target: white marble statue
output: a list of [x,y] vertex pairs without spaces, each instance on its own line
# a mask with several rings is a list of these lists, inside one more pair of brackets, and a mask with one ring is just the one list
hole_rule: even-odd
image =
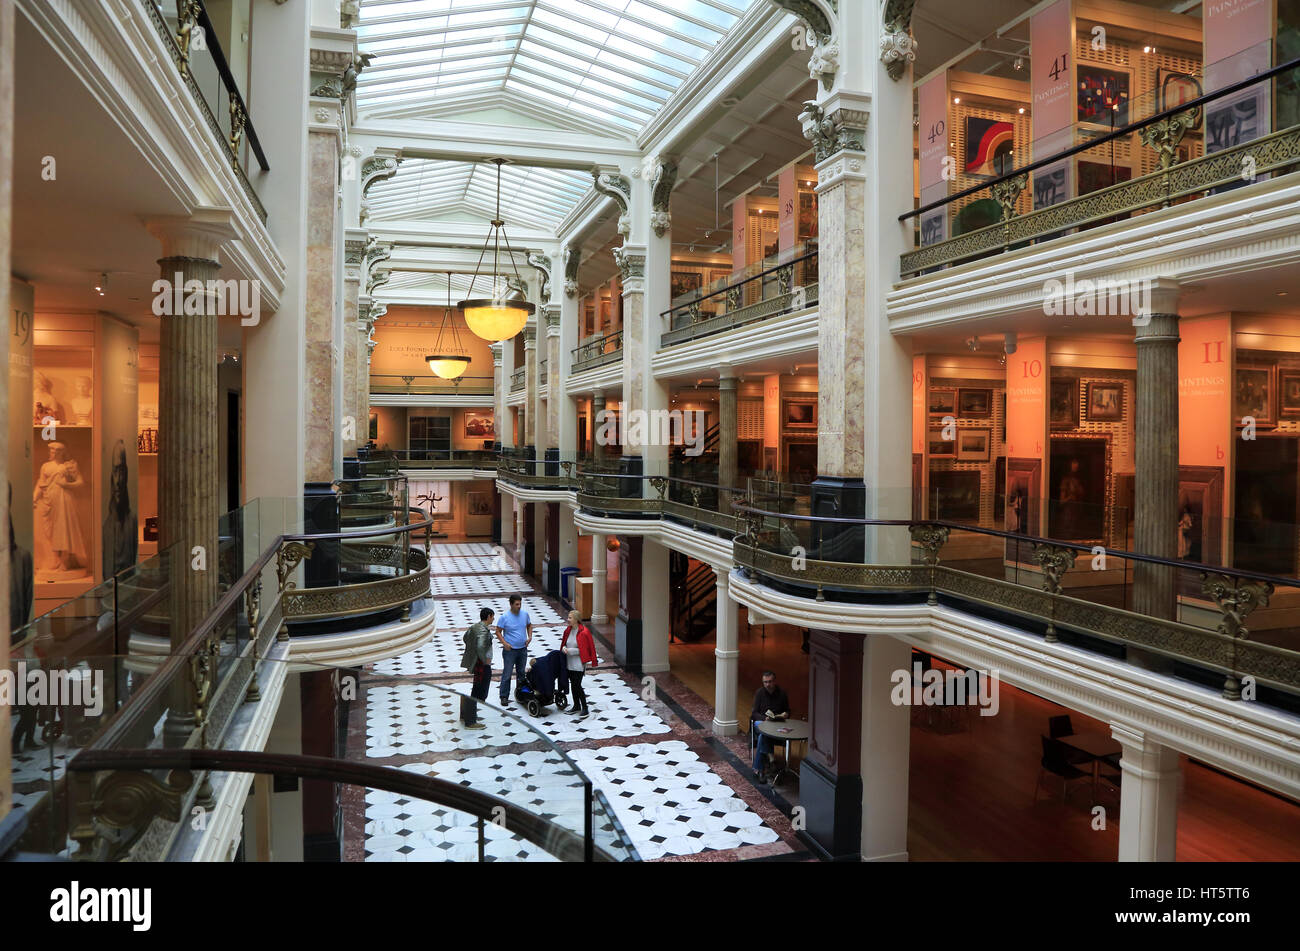
[[67,457],[66,448],[61,442],[49,442],[49,460],[42,465],[33,497],[37,522],[57,564],[48,566],[57,571],[71,572],[87,568],[89,564],[83,528],[77,509],[77,496],[86,486],[76,461]]

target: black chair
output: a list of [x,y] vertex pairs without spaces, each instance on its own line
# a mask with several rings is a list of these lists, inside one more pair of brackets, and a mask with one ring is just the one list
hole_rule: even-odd
[[1092,777],[1091,772],[1080,769],[1068,760],[1065,747],[1060,741],[1046,736],[1042,736],[1042,755],[1040,772],[1035,786],[1034,802],[1037,802],[1038,792],[1044,782],[1044,774],[1049,773],[1062,779],[1062,800],[1065,801],[1068,793],[1068,783],[1078,781],[1091,782]]

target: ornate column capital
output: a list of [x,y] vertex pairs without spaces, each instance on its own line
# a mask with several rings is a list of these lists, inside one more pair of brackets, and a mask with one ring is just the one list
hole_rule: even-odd
[[536,336],[537,332],[535,324],[531,324],[525,327],[522,332],[524,341],[524,347],[526,351],[532,349],[536,349]]
[[365,159],[361,164],[361,193],[363,197],[367,195],[370,187],[377,181],[390,179],[394,177],[402,160],[401,156],[395,151],[389,152],[379,152]]
[[560,335],[561,306],[558,304],[546,304],[543,308],[543,313],[546,331],[547,338],[558,338]]
[[816,162],[820,163],[842,152],[863,152],[865,148],[865,133],[869,115],[865,108],[856,108],[847,104],[831,103],[827,109],[810,99],[798,115],[804,136],[811,142],[814,148]]
[[489,349],[492,355],[494,370],[502,367],[503,351],[502,342],[494,342],[489,344]]
[[644,284],[646,253],[644,247],[626,245],[613,249],[613,255],[620,271],[623,294],[644,293]]

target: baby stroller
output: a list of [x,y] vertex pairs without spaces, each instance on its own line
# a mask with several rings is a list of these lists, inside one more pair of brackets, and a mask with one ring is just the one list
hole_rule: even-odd
[[525,705],[530,715],[536,717],[541,716],[546,707],[553,703],[558,710],[565,710],[568,705],[568,680],[563,651],[556,650],[531,661],[528,667],[524,682],[517,687],[515,695],[517,700]]

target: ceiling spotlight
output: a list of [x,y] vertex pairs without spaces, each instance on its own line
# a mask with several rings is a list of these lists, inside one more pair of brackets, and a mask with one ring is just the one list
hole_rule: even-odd
[[1013,70],[1019,71],[1023,69],[1024,65],[1024,61],[1022,57],[1016,57],[1013,62]]
[[1023,107],[1019,107],[1018,112],[1018,113],[1023,115],[1025,112],[1025,108]]
[[961,100],[960,101],[960,97],[954,97],[953,101],[955,105],[956,104],[959,104]]
[[102,272],[94,281],[92,285],[94,291],[100,296],[104,296],[108,285],[108,275]]

